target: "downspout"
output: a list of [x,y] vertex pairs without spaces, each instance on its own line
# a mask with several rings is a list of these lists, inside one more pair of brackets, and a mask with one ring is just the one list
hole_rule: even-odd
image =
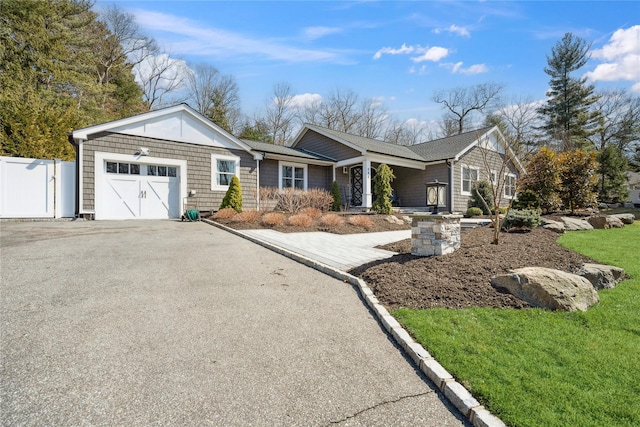
[[256,201],[257,205],[256,206],[256,210],[260,211],[260,160],[256,158]]
[[450,207],[449,212],[453,214],[454,206],[454,186],[453,167],[453,163],[448,160],[450,159],[446,159],[445,162],[447,165],[449,169],[449,189]]
[[75,142],[72,133],[68,133],[68,142],[73,145],[76,157],[75,166],[76,177],[75,182],[75,217],[79,218],[80,214],[79,213],[79,196],[80,192],[79,185],[80,163],[79,154],[79,144]]

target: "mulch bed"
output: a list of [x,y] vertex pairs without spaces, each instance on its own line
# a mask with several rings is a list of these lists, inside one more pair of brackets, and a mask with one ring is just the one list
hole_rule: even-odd
[[575,273],[584,262],[594,262],[589,258],[557,245],[558,234],[539,227],[527,233],[501,233],[498,246],[491,244],[494,230],[486,226],[466,231],[461,234],[461,248],[454,252],[443,256],[419,257],[411,255],[411,241],[408,239],[381,247],[401,254],[384,260],[373,262],[353,269],[350,273],[363,278],[375,293],[380,302],[392,310],[402,307],[417,309],[441,307],[454,309],[472,307],[513,308],[529,308],[527,303],[492,287],[489,280],[493,275],[505,273],[512,269],[527,267],[546,267]]

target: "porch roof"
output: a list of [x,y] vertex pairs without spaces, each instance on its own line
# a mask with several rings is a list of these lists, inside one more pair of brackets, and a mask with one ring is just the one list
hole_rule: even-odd
[[252,150],[264,153],[276,154],[276,155],[303,159],[307,161],[315,161],[324,163],[327,162],[335,162],[335,159],[315,153],[313,153],[307,150],[262,142],[254,141],[243,139],[242,141],[246,144],[251,147]]

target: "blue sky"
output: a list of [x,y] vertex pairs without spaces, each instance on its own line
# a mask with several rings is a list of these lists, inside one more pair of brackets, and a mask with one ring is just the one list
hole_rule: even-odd
[[396,119],[429,121],[441,118],[442,109],[430,100],[434,91],[489,82],[504,84],[507,101],[513,97],[543,100],[550,80],[543,70],[552,47],[567,31],[592,42],[593,58],[582,70],[599,89],[623,88],[640,95],[640,2],[633,1],[323,1],[98,1],[96,9],[113,3],[133,14],[144,32],[154,37],[171,56],[191,62],[212,64],[224,74],[233,74],[239,86],[243,113],[249,115],[260,114],[276,83],[288,82],[301,100],[314,95],[326,96],[334,89],[350,89],[361,97],[380,99]]

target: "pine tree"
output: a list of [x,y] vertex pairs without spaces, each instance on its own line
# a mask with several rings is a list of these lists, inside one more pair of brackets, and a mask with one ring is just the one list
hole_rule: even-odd
[[331,195],[333,199],[332,204],[331,210],[334,211],[340,211],[341,209],[342,201],[340,189],[338,184],[337,181],[334,181],[332,186]]
[[391,199],[392,191],[391,183],[395,177],[392,170],[385,164],[381,164],[378,168],[375,176],[373,180],[374,190],[376,197],[371,208],[377,213],[382,214],[388,214],[392,213],[392,208]]
[[586,148],[589,144],[589,136],[596,130],[598,113],[590,110],[590,106],[598,99],[594,94],[594,86],[586,83],[586,78],[576,78],[571,75],[586,64],[589,58],[589,50],[591,45],[579,37],[574,36],[570,33],[566,33],[562,40],[553,47],[551,57],[547,56],[548,65],[544,70],[550,77],[550,88],[547,93],[548,101],[537,111],[544,116],[545,123],[542,127],[554,143],[558,145],[560,152],[576,148]]

